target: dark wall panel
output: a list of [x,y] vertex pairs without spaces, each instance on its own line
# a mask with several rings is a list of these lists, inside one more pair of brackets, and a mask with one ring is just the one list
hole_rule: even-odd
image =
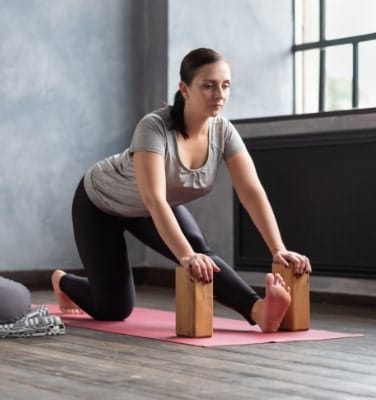
[[[354,131],[343,133],[339,132],[245,139],[248,148],[255,162],[259,174],[274,209],[286,246],[291,249],[309,255],[316,274],[323,275],[376,278],[376,235],[375,230],[376,214],[375,210],[376,198],[376,131]],[[235,200],[235,262],[239,269],[270,270],[271,257],[262,239],[242,207]]]

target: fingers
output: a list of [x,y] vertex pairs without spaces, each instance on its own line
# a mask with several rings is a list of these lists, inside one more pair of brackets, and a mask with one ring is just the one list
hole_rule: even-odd
[[312,269],[311,264],[309,258],[304,255],[295,252],[289,251],[278,251],[273,257],[273,261],[288,266],[289,263],[292,264],[293,270],[295,275],[301,275],[305,273],[311,273]]
[[200,281],[207,283],[212,282],[213,278],[213,270],[216,266],[212,259],[206,256],[200,254],[191,261],[191,266],[192,272],[195,278]]
[[296,275],[302,275],[306,270],[306,260],[308,260],[307,257],[296,254],[292,255],[294,256],[290,256],[290,262],[292,263],[295,276]]
[[306,273],[311,273],[312,271],[312,269],[309,258],[305,256],[301,256],[303,257],[301,269],[301,274]]
[[189,269],[192,277],[197,280],[202,282],[209,283],[213,281],[213,273],[221,270],[214,262],[211,258],[203,254],[196,253],[190,256],[184,257],[179,261],[183,266]]

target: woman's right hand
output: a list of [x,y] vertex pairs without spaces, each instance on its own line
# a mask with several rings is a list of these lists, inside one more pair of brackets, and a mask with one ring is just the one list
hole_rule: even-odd
[[199,253],[193,253],[183,257],[179,260],[181,265],[185,268],[190,272],[192,278],[205,283],[209,283],[213,281],[213,272],[220,272],[220,269],[209,256]]

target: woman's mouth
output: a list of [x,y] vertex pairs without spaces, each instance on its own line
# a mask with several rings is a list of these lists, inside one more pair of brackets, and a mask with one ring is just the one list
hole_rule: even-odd
[[212,104],[211,107],[214,108],[219,109],[223,107],[223,105],[221,104]]

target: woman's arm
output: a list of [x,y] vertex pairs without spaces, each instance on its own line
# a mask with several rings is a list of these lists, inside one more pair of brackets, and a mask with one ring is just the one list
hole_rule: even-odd
[[291,261],[294,265],[294,269],[296,273],[311,272],[311,266],[308,258],[292,251],[287,251],[282,239],[275,216],[264,189],[258,177],[256,169],[250,156],[246,150],[242,150],[229,158],[226,162],[235,190],[241,203],[244,207],[260,233],[268,247],[273,257],[273,261],[287,265]]
[[199,279],[208,282],[212,280],[213,271],[218,271],[219,269],[210,258],[202,254],[195,253],[182,231],[171,208],[166,199],[166,180],[164,160],[160,154],[140,151],[133,154],[136,178],[138,187],[143,203],[150,213],[157,230],[163,240],[175,256],[183,266],[191,268],[194,275]]

